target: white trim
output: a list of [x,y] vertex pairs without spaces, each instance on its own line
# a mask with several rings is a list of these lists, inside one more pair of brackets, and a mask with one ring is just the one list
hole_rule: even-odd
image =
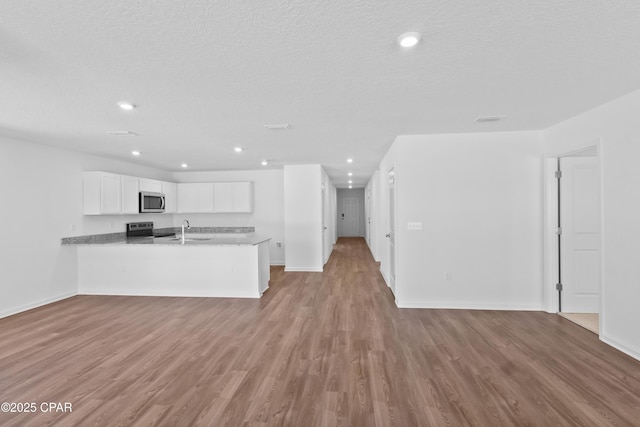
[[606,344],[622,352],[635,359],[640,361],[640,349],[635,348],[624,345],[615,340],[600,334],[600,340]]
[[283,266],[285,265],[284,261],[274,261],[276,262],[271,262],[270,265],[273,266]]
[[381,262],[379,270],[387,287],[390,287],[388,277],[383,267]]
[[46,305],[69,298],[79,294],[75,291],[62,294],[27,304],[7,310],[0,312],[0,318],[2,318],[30,310]]
[[544,311],[542,305],[543,304],[501,304],[487,303],[465,302],[429,301],[403,301],[396,299],[396,305],[400,308],[413,308],[436,309],[449,309],[472,310],[489,310],[512,311]]
[[286,267],[286,265],[284,271],[287,272],[323,272],[323,268],[311,267]]
[[177,293],[167,293],[145,292],[128,291],[124,292],[115,292],[109,289],[92,289],[88,291],[82,291],[77,295],[90,296],[122,296],[145,297],[161,297],[184,298],[242,298],[253,299],[260,298],[261,294],[257,292],[253,295],[218,295],[214,296],[175,292]]

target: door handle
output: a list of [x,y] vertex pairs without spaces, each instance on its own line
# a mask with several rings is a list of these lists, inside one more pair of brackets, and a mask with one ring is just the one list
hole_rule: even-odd
[[389,234],[386,234],[385,236],[386,238],[390,238],[391,236],[390,232]]

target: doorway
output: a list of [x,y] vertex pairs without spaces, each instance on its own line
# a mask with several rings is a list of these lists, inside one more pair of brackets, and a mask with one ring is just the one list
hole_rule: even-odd
[[385,235],[389,242],[389,282],[388,284],[395,296],[396,257],[395,246],[395,226],[396,206],[395,188],[396,182],[394,169],[391,169],[388,173],[388,228],[389,232]]
[[358,189],[337,189],[337,196],[338,226],[338,235],[341,237],[365,237],[365,191],[363,187]]
[[555,272],[556,276],[557,308],[558,314],[594,332],[599,334],[599,323],[601,284],[601,212],[600,189],[601,184],[599,162],[597,147],[591,147],[587,149],[561,155],[554,159],[556,164],[554,173],[556,202],[554,207],[556,219],[555,230],[557,244],[554,251],[557,256]]

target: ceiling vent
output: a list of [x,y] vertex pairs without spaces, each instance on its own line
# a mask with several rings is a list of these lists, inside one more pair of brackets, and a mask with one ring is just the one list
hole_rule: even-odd
[[477,118],[475,122],[479,123],[496,122],[506,118],[506,116],[502,115],[498,116],[482,116]]
[[291,129],[291,125],[287,124],[268,124],[264,125],[265,128],[275,130],[286,130]]
[[111,131],[107,132],[108,135],[117,136],[138,136],[138,134],[134,132],[130,131]]

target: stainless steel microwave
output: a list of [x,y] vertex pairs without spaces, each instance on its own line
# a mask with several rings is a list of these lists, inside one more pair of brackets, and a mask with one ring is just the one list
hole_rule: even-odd
[[165,210],[165,194],[161,193],[151,192],[139,192],[139,213],[163,213]]

